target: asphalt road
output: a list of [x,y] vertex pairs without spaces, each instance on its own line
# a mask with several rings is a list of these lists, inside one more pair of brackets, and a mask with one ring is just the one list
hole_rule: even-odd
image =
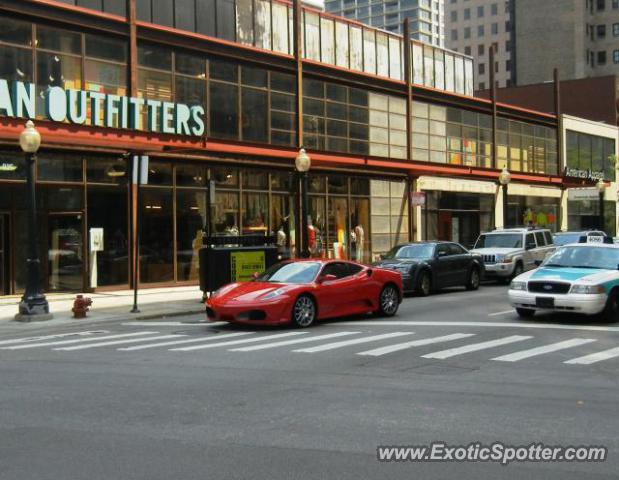
[[[467,478],[614,479],[619,478],[618,356],[608,358],[619,345],[619,326],[596,324],[583,317],[540,316],[531,321],[521,322],[507,304],[505,287],[489,285],[474,293],[457,290],[423,298],[408,297],[394,319],[357,318],[324,324],[302,331],[195,324],[203,319],[197,316],[168,322],[84,324],[54,330],[44,327],[21,335],[15,324],[0,330],[0,480],[115,479],[300,479]],[[513,463],[505,467],[496,463],[378,462],[378,445],[423,445],[442,440],[451,446],[499,441],[511,445],[602,445],[609,449],[606,463]],[[609,356],[590,355],[608,351]]]

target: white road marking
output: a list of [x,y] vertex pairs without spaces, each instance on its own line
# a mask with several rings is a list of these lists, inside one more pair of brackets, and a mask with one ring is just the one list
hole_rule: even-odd
[[326,339],[331,338],[341,337],[360,333],[362,332],[351,332],[347,331],[345,332],[340,332],[333,334],[329,334],[316,336],[305,338],[275,342],[265,344],[255,345],[247,347],[242,347],[229,350],[231,351],[245,351],[243,352],[251,351],[260,350],[295,344],[308,342]]
[[142,327],[155,326],[169,326],[173,327],[178,326],[215,326],[228,325],[228,322],[182,322],[150,321],[144,320],[146,321],[135,321],[127,322],[120,324],[123,326],[138,326]]
[[350,321],[335,323],[323,323],[322,326],[356,326],[396,326],[400,327],[407,326],[411,327],[428,326],[444,326],[467,327],[500,327],[513,328],[536,329],[547,329],[566,330],[589,331],[614,332],[619,333],[619,327],[613,327],[574,325],[546,324],[521,322],[522,323],[496,322],[476,322],[454,321],[400,321],[378,320],[376,321],[370,320],[368,321]]
[[406,349],[414,347],[422,346],[466,338],[475,335],[473,334],[467,334],[458,333],[454,334],[418,340],[397,344],[387,346],[358,353],[356,355],[371,356],[376,357]]
[[491,360],[507,362],[515,362],[523,359],[554,352],[565,349],[597,341],[594,339],[584,339],[576,338],[543,346],[521,351],[506,355],[494,358]]
[[147,349],[151,348],[167,346],[171,345],[180,344],[203,342],[211,340],[221,340],[221,339],[248,335],[256,332],[236,332],[231,334],[214,335],[211,337],[201,337],[193,338],[182,340],[165,342],[161,342],[153,344],[141,345],[119,348],[116,350],[123,351],[131,351]]
[[391,333],[371,336],[331,343],[303,349],[293,350],[293,352],[312,353],[326,351],[344,347],[386,339],[415,334],[413,332],[395,332]]
[[518,336],[516,335],[479,343],[466,345],[461,347],[440,351],[424,355],[422,355],[423,358],[436,359],[444,359],[467,353],[500,346],[533,338],[530,336]]
[[572,359],[564,362],[564,363],[569,364],[578,364],[587,365],[610,359],[614,358],[619,356],[619,347],[615,347],[610,349],[587,355]]
[[64,338],[74,336],[83,336],[99,334],[109,333],[109,331],[103,330],[97,331],[90,331],[74,332],[62,334],[58,334],[43,336],[31,337],[27,337],[0,341],[0,345],[4,345],[20,343],[33,342],[39,342],[45,340],[49,340],[59,338]]
[[118,334],[100,337],[75,339],[73,340],[66,340],[54,342],[32,343],[21,345],[17,345],[1,348],[4,350],[17,350],[21,349],[41,347],[63,345],[104,340],[127,337],[131,337],[156,334],[160,332],[153,331],[146,331],[142,332],[138,332],[123,334]]
[[187,347],[179,348],[169,349],[169,351],[189,351],[201,349],[213,348],[233,345],[247,343],[253,343],[261,341],[292,336],[301,335],[309,332],[289,332],[287,333],[271,335],[255,338],[240,340],[227,341],[227,342],[210,343],[205,345],[199,345]]
[[513,313],[517,312],[516,311],[515,309],[511,309],[509,310],[502,311],[500,312],[496,312],[488,314],[488,316],[492,317],[493,316],[498,316]]
[[113,341],[97,343],[91,343],[87,344],[68,347],[55,348],[52,350],[63,351],[71,351],[108,346],[116,345],[121,344],[143,342],[147,341],[168,339],[175,338],[185,337],[186,335],[170,334],[168,335],[164,335],[152,337],[144,338],[138,338]]

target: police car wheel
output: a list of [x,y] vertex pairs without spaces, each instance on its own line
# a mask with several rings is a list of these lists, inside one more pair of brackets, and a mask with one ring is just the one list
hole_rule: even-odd
[[606,306],[602,314],[604,320],[610,322],[619,322],[619,295],[617,290],[613,290],[608,297],[607,301]]
[[532,309],[520,308],[516,308],[516,311],[519,317],[524,318],[530,318],[534,316],[535,312],[536,311]]

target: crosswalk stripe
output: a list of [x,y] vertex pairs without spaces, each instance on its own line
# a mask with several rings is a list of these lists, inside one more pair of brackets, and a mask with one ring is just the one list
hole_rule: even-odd
[[147,341],[169,339],[174,338],[185,337],[185,335],[173,334],[163,335],[153,337],[143,338],[136,338],[105,342],[96,343],[92,343],[74,346],[67,347],[55,348],[52,350],[61,351],[72,351],[79,350],[109,346],[121,344],[143,342]]
[[337,342],[329,343],[313,347],[303,349],[293,350],[293,352],[302,353],[312,353],[326,351],[353,345],[365,343],[403,336],[415,334],[413,332],[394,332],[392,333],[384,334],[367,337],[365,337]]
[[6,345],[20,343],[35,342],[39,342],[45,340],[57,339],[69,337],[74,336],[82,336],[109,333],[109,331],[102,330],[98,331],[88,331],[74,332],[62,334],[58,334],[43,336],[29,337],[25,337],[14,339],[0,341],[0,345]]
[[142,332],[137,332],[131,333],[110,335],[101,337],[85,338],[52,342],[34,343],[30,343],[23,345],[15,345],[7,347],[2,347],[3,350],[15,350],[49,346],[66,345],[79,343],[96,341],[120,338],[127,337],[131,337],[156,334],[160,332],[152,331],[144,331]]
[[201,337],[182,340],[154,343],[155,344],[139,345],[135,346],[118,348],[117,350],[122,351],[132,351],[173,345],[190,343],[203,342],[211,340],[221,340],[221,339],[248,335],[256,332],[236,332],[234,333],[218,335],[213,335],[210,337]]
[[418,340],[396,344],[378,348],[358,353],[357,355],[377,357],[402,350],[414,347],[423,346],[431,344],[451,341],[470,337],[476,334],[467,334],[457,333],[448,335]]
[[444,359],[463,354],[504,345],[533,338],[530,336],[520,336],[516,335],[514,336],[510,336],[499,339],[473,344],[466,345],[461,347],[430,353],[431,354],[422,355],[422,358],[439,359]]
[[587,365],[614,358],[619,356],[619,347],[615,347],[610,349],[587,355],[575,358],[564,362],[564,363],[569,364],[578,364]]
[[594,339],[588,339],[576,338],[543,346],[521,351],[506,355],[494,358],[491,360],[507,362],[513,362],[528,358],[569,348],[597,341]]
[[346,336],[361,333],[359,332],[337,332],[339,333],[322,335],[305,338],[275,342],[270,343],[230,349],[230,351],[245,351],[243,352],[251,351],[260,350],[295,344],[315,341]]
[[199,345],[179,348],[169,349],[169,351],[191,351],[201,349],[213,348],[226,346],[247,343],[253,343],[261,341],[292,336],[301,335],[309,332],[289,332],[285,333],[254,338],[241,340],[226,341],[228,342],[209,343],[204,345]]

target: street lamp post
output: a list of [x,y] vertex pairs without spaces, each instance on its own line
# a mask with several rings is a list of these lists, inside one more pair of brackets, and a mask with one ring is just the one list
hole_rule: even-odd
[[511,173],[506,169],[508,168],[504,168],[499,175],[499,182],[501,186],[502,190],[503,216],[503,228],[507,228],[508,206],[508,185],[511,180]]
[[301,232],[299,238],[299,256],[302,258],[308,258],[310,255],[308,241],[308,172],[311,166],[311,159],[306,153],[305,149],[301,148],[295,160],[295,167],[300,177],[301,188],[299,193],[301,206],[301,219],[300,226]]
[[606,186],[605,182],[601,178],[596,185],[599,195],[599,228],[601,231],[605,231],[605,221],[604,202]]
[[41,267],[39,255],[38,227],[35,179],[35,169],[36,155],[41,143],[41,136],[34,126],[33,122],[29,120],[26,124],[25,128],[20,135],[20,145],[25,154],[27,181],[28,231],[28,245],[26,289],[19,305],[19,312],[14,318],[19,321],[31,321],[48,320],[53,317],[49,312],[49,306],[41,287]]

